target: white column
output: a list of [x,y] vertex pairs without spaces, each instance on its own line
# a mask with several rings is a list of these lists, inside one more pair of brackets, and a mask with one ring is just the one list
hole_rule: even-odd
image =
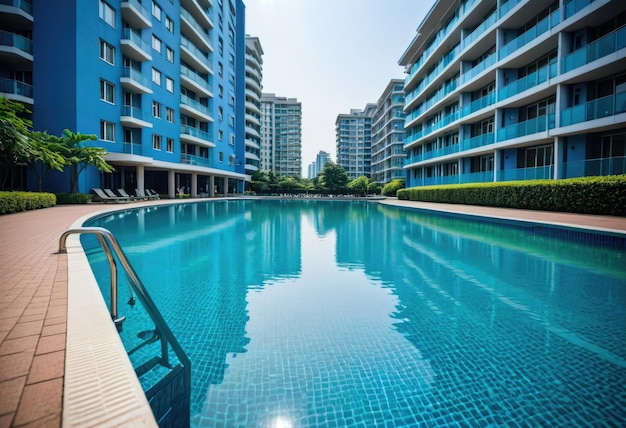
[[211,197],[215,197],[215,177],[214,175],[210,175],[209,178],[209,196]]
[[198,175],[196,172],[192,172],[191,177],[191,186],[190,197],[195,198],[199,197],[198,196],[197,187],[197,183]]
[[176,196],[175,170],[168,170],[168,197],[173,200]]
[[137,189],[144,193],[145,190],[145,185],[144,166],[142,165],[137,165],[136,169]]

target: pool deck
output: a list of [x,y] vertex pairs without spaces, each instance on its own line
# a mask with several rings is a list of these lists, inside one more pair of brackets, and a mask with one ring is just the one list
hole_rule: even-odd
[[[155,201],[116,205],[98,204],[63,206],[0,216],[0,427],[62,427],[66,355],[67,331],[68,311],[68,255],[57,253],[60,235],[82,217],[106,211],[177,201]],[[389,198],[377,202],[386,204],[494,218],[516,220],[587,229],[626,235],[626,218],[519,210],[446,204],[417,203]]]

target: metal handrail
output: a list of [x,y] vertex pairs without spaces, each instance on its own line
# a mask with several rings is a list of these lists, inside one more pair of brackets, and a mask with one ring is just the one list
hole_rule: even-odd
[[59,253],[67,253],[66,242],[68,236],[72,234],[91,234],[97,237],[108,260],[111,271],[111,315],[114,322],[119,327],[126,317],[120,318],[117,309],[117,270],[115,260],[112,253],[114,252],[121,264],[128,278],[131,287],[148,313],[155,325],[155,332],[161,340],[161,363],[169,367],[167,345],[169,344],[181,363],[187,370],[190,377],[190,362],[188,358],[161,315],[130,263],[114,235],[107,229],[100,227],[80,227],[66,230],[61,236],[59,242]]

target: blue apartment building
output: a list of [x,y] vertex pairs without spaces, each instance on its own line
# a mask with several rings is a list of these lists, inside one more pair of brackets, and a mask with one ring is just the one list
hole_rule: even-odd
[[399,60],[406,69],[404,113],[407,186],[537,179],[557,179],[586,176],[622,174],[626,172],[626,2],[619,0],[438,0],[417,29],[417,34]]
[[[64,130],[97,135],[98,139],[87,143],[105,148],[108,152],[106,159],[116,170],[106,175],[89,166],[79,177],[78,192],[88,193],[94,188],[125,188],[129,193],[148,188],[173,198],[180,189],[193,197],[242,192],[249,177],[245,173],[245,11],[243,0],[54,0],[1,0],[0,5],[0,22],[2,26],[0,41],[0,94],[23,103],[31,110],[34,129],[59,136]],[[67,174],[52,173],[44,184],[44,190],[62,192],[69,189]]]

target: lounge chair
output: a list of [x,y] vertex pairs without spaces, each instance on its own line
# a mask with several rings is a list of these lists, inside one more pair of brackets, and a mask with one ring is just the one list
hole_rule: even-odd
[[124,201],[130,202],[131,200],[131,198],[121,196],[114,193],[111,189],[105,188],[106,189],[102,189],[106,195],[112,198],[117,198]]
[[145,192],[138,189],[135,189],[135,194],[136,192],[137,197],[141,197],[147,199],[147,200],[151,200],[158,199],[158,197],[155,197],[147,192],[147,188]]
[[147,194],[151,196],[152,198],[156,199],[160,199],[160,195],[155,190],[151,189],[146,189]]
[[137,196],[132,196],[128,194],[125,190],[126,189],[117,189],[117,192],[123,197],[130,198],[128,199],[134,201],[143,200],[147,200],[148,198],[144,196],[145,197]]
[[115,203],[122,203],[130,201],[128,200],[130,199],[120,197],[116,195],[111,196],[106,193],[101,189],[97,188],[93,188],[92,191],[96,194],[97,198],[103,202],[108,203],[114,202]]

